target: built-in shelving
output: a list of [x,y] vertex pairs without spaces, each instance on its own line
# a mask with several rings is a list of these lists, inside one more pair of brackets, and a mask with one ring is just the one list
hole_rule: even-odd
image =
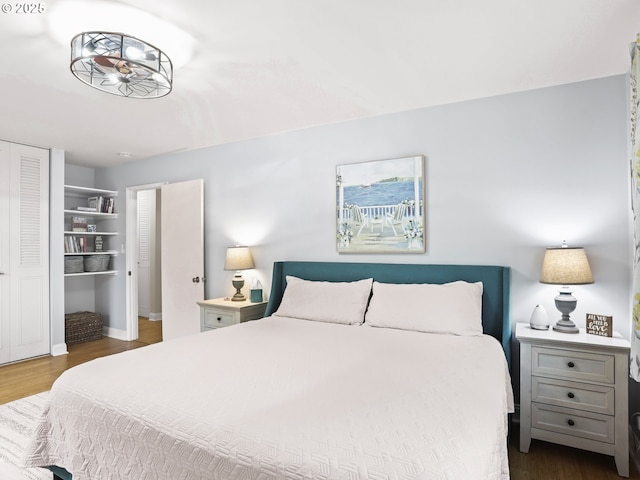
[[70,185],[64,185],[65,192],[65,196],[88,197],[92,196],[99,195],[110,197],[116,197],[118,194],[118,192],[113,190],[100,189],[89,187]]
[[65,236],[66,235],[88,236],[114,236],[118,234],[118,232],[88,232],[68,231],[64,231]]
[[64,255],[67,256],[75,256],[100,255],[106,255],[117,256],[118,252],[114,250],[108,250],[110,251],[90,252],[65,252]]
[[105,271],[91,272],[67,273],[63,275],[66,277],[90,276],[101,275],[117,275],[117,271],[115,270],[103,270]]
[[86,211],[81,210],[65,209],[64,213],[66,217],[75,216],[81,216],[90,218],[101,219],[114,219],[118,218],[118,213],[106,213]]
[[[64,251],[64,257],[80,256],[84,257],[93,256],[104,256],[115,257],[119,253],[112,248],[96,251],[96,242],[102,240],[104,247],[108,246],[109,239],[119,234],[108,229],[103,221],[118,219],[118,214],[86,210],[89,206],[89,199],[93,197],[101,197],[99,204],[103,205],[103,200],[109,200],[113,209],[115,203],[112,199],[118,195],[118,191],[73,185],[64,185],[65,205],[64,211],[65,223],[64,233],[65,239],[65,250],[80,250],[78,251]],[[65,277],[105,275],[115,275],[118,271],[111,269],[66,273]],[[86,220],[87,225],[94,225],[93,231],[71,229],[78,226],[77,222],[72,226],[73,217],[81,217]]]

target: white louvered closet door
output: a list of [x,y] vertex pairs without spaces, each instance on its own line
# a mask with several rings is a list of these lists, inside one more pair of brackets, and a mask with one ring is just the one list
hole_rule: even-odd
[[11,360],[9,320],[10,316],[10,286],[9,282],[10,254],[9,246],[10,234],[10,221],[9,212],[10,188],[11,180],[9,172],[10,156],[10,144],[5,142],[0,142],[0,364],[8,362]]
[[4,142],[0,142],[0,238],[0,320],[2,336],[0,343],[0,364],[46,354],[50,352],[49,287],[49,150]]
[[155,190],[138,191],[138,222],[137,226],[138,240],[137,262],[138,270],[138,316],[150,317],[151,307],[150,301],[151,297],[151,260],[150,256],[151,246],[151,208],[155,208]]

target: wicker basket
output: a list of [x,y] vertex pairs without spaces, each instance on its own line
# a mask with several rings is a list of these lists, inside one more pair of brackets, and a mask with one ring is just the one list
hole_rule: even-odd
[[102,328],[103,324],[101,314],[87,311],[65,314],[65,341],[67,345],[71,345],[101,339],[102,337]]
[[98,272],[107,270],[108,268],[110,257],[107,255],[89,255],[84,257],[84,268],[83,266],[85,272]]
[[73,273],[80,273],[84,271],[83,260],[82,256],[64,256],[64,274]]

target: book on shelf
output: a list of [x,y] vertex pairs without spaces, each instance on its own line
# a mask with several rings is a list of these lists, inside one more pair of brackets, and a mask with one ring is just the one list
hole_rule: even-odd
[[114,198],[110,197],[94,196],[96,197],[88,197],[88,208],[92,208],[96,210],[93,210],[100,213],[114,213]]
[[73,209],[82,212],[97,212],[97,209],[93,207],[88,207],[78,206]]
[[83,253],[91,251],[88,243],[88,239],[85,237],[69,235],[65,235],[65,253]]

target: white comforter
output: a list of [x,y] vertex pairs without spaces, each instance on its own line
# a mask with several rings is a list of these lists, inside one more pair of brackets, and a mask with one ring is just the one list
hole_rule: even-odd
[[506,439],[507,412],[513,411],[511,384],[501,346],[493,337],[458,337],[361,326],[349,326],[275,317],[260,320],[158,344],[93,361],[68,370],[54,383],[48,405],[24,459],[27,466],[61,465],[72,473],[74,480],[279,479],[509,479]]

